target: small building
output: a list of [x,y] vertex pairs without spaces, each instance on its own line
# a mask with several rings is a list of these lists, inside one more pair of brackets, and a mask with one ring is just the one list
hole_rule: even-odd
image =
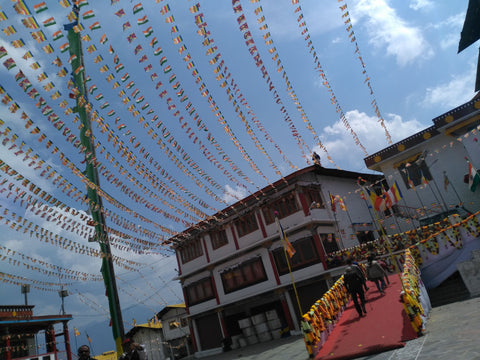
[[[72,315],[54,315],[34,316],[33,311],[34,305],[0,305],[0,347],[2,350],[0,353],[0,360],[10,360],[20,358],[23,360],[56,360],[59,358],[72,360],[68,326],[68,321],[72,320]],[[44,342],[45,346],[39,346],[37,345]],[[59,346],[63,342],[63,349]],[[43,339],[39,338],[43,334]],[[63,341],[59,340],[63,337]]]
[[[179,276],[189,317],[192,342],[196,352],[205,354],[217,351],[229,346],[236,347],[280,337],[290,330],[300,332],[298,320],[302,312],[308,309],[333,283],[339,275],[341,270],[330,268],[327,254],[337,250],[357,245],[374,239],[378,236],[367,201],[360,196],[359,177],[368,185],[380,182],[384,176],[325,168],[318,164],[297,171],[285,177],[228,207],[172,238],[178,262]],[[291,274],[286,260],[283,237],[280,233],[277,218],[295,253],[291,259]],[[292,279],[296,286],[296,293],[292,285]]]
[[143,324],[137,324],[125,334],[125,337],[131,339],[142,346],[146,353],[148,360],[165,360],[169,355],[165,351],[165,341],[162,330],[162,322],[153,320]]
[[180,303],[182,304],[168,305],[164,308],[156,315],[163,325],[162,329],[165,341],[166,353],[173,359],[179,359],[189,355],[193,352],[191,343],[188,318],[185,303]]

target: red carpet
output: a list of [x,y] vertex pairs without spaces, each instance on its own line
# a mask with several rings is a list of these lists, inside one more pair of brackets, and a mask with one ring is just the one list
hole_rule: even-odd
[[378,292],[373,282],[368,282],[369,289],[366,294],[366,307],[367,315],[361,319],[358,315],[351,300],[337,324],[319,352],[315,357],[316,360],[325,359],[337,360],[344,359],[353,359],[386,351],[405,346],[405,341],[414,339],[418,336],[413,329],[408,318],[405,314],[400,300],[401,284],[398,275],[391,275],[389,278],[390,282],[383,296]]

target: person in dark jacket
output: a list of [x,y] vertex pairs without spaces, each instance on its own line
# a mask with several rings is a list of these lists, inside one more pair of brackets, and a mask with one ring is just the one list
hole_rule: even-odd
[[129,338],[126,338],[123,342],[123,346],[125,353],[124,353],[120,356],[119,360],[146,360],[146,356],[143,348],[140,344],[133,342],[133,340]]
[[79,360],[94,360],[90,355],[90,350],[89,346],[85,345],[83,345],[79,347],[77,351],[78,357]]
[[363,285],[363,281],[362,276],[360,276],[353,266],[349,265],[345,270],[344,279],[344,283],[348,293],[352,296],[355,308],[358,313],[361,318],[366,315],[365,301],[365,297]]
[[361,267],[359,263],[355,261],[353,261],[353,259],[349,257],[346,261],[347,265],[352,267],[362,279],[363,283],[364,290],[365,292],[369,290],[369,286],[368,288],[367,283],[366,275],[364,271]]

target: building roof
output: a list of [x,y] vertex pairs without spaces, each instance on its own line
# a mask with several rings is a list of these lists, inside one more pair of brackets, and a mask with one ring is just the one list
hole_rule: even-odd
[[472,100],[453,109],[433,119],[434,125],[414,134],[367,157],[364,160],[367,167],[372,170],[381,171],[380,164],[384,161],[410,149],[437,136],[442,134],[454,136],[458,136],[458,131],[473,126],[478,126],[480,123],[480,101],[476,95]]
[[51,325],[65,322],[73,319],[71,315],[53,315],[33,316],[33,311],[34,305],[0,305],[0,329],[4,328],[8,328],[9,333],[36,333],[47,328]]
[[175,248],[185,240],[198,233],[217,225],[230,216],[236,215],[240,212],[253,205],[265,200],[270,196],[278,191],[296,183],[298,178],[303,175],[311,173],[328,177],[332,177],[354,179],[362,178],[373,183],[384,177],[380,174],[363,173],[337,169],[333,168],[327,168],[317,165],[312,165],[296,171],[286,176],[248,196],[227,207],[206,219],[194,225],[171,238],[169,241],[172,245]]
[[150,321],[150,322],[142,324],[137,324],[124,335],[128,338],[129,338],[133,337],[140,329],[144,329],[161,330],[162,328],[162,323],[159,321]]
[[181,304],[168,305],[164,307],[161,311],[157,313],[157,316],[159,319],[169,311],[169,310],[177,308],[178,309],[186,309],[185,303],[179,303]]

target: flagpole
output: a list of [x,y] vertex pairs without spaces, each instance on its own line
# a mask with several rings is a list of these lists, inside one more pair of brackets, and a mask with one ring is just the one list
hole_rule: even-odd
[[75,328],[74,329],[75,346],[77,352],[78,351],[77,336],[77,331],[79,331]]
[[277,225],[278,231],[279,231],[282,244],[284,251],[284,253],[292,284],[292,285],[296,298],[299,311],[299,317],[303,316],[303,313],[300,302],[299,297],[294,279],[293,274],[291,269],[290,258],[287,252],[286,241],[288,241],[278,218],[278,213],[276,210],[274,213],[275,217],[275,221]]
[[[437,183],[435,179],[436,178],[432,176],[432,180],[439,195],[442,201],[443,205],[445,209],[445,211],[448,211],[448,206],[440,191]],[[428,166],[431,167],[435,162]],[[431,189],[432,191],[433,194],[433,189]],[[438,202],[438,199],[437,200]]]
[[92,341],[88,334],[85,332],[87,339],[88,343],[89,341],[89,346],[91,350],[92,357],[94,357],[94,351]]
[[449,180],[446,174],[446,171],[443,171],[444,175],[448,182],[446,186],[445,185],[445,189],[450,185],[455,193],[458,199],[459,203],[459,205],[463,206],[463,202],[456,190],[456,189],[453,185]]
[[[440,204],[439,198],[437,196],[433,190],[433,189],[431,186],[430,189],[434,197],[438,204]],[[424,176],[422,171],[422,179],[424,179],[424,184],[423,182],[424,188],[428,186],[429,182]],[[446,208],[446,205],[443,201],[443,206],[445,207],[445,211],[449,209]],[[434,183],[436,185],[433,177],[432,176],[432,180]],[[438,191],[438,186],[437,189]]]
[[341,248],[344,249],[343,238],[341,234],[340,229],[338,225],[338,221],[336,215],[336,211],[334,210],[334,199],[331,194],[332,193],[328,192],[329,193],[330,201],[333,202],[331,205],[331,207],[333,214],[335,222],[336,228],[338,230],[336,230],[339,235]]
[[373,216],[369,206],[362,189],[361,189],[363,196],[360,197],[364,200],[364,201],[367,208],[370,216],[372,220],[372,222],[376,231],[377,231],[379,237],[381,235],[376,222],[374,216]]

